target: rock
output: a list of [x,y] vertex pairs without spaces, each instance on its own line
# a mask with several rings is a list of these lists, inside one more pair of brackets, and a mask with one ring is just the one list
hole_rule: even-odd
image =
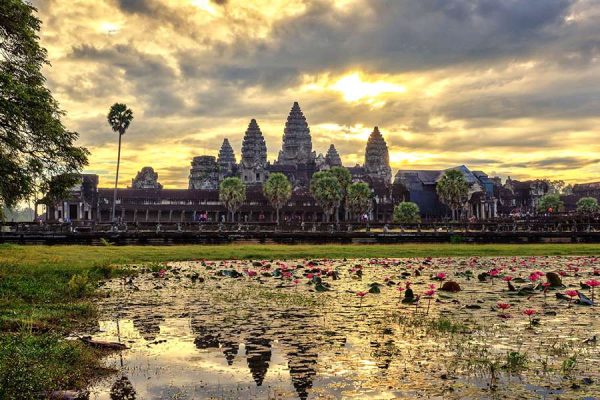
[[550,283],[550,286],[555,288],[558,287],[563,287],[562,279],[561,278],[559,274],[554,272],[547,272],[546,275],[547,282]]
[[457,282],[453,281],[448,281],[444,283],[440,289],[441,291],[454,292],[452,293],[461,291],[461,287],[460,286]]
[[480,305],[476,304],[471,304],[466,306],[467,309],[481,309],[482,307]]
[[122,343],[94,340],[89,337],[82,337],[81,340],[84,343],[92,347],[105,350],[124,350],[129,348]]

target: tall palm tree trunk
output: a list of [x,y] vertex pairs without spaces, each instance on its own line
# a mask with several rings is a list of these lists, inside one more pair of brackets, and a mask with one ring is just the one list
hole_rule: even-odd
[[121,147],[122,135],[119,131],[118,153],[117,165],[115,181],[114,192],[113,196],[112,213],[112,222],[116,221],[115,220],[116,207],[117,191],[119,175],[120,161]]

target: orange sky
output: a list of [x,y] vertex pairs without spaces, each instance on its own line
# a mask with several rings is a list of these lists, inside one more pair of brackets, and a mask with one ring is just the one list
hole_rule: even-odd
[[153,165],[165,187],[186,187],[190,160],[194,155],[216,154],[223,138],[228,137],[238,157],[243,135],[250,119],[256,118],[266,138],[271,161],[280,149],[284,122],[293,101],[299,101],[310,125],[315,151],[324,152],[334,142],[346,166],[361,162],[368,132],[377,124],[389,144],[392,169],[441,169],[461,164],[496,175],[520,178],[541,177],[571,181],[599,180],[600,82],[600,4],[590,0],[465,1],[405,0],[218,0],[34,0],[43,23],[41,38],[53,65],[45,71],[49,85],[67,114],[65,124],[81,134],[80,142],[93,152],[86,172],[99,174],[104,187],[114,178],[117,139],[104,118],[113,102],[124,102],[134,110],[135,119],[124,139],[121,186],[125,186],[142,166]]

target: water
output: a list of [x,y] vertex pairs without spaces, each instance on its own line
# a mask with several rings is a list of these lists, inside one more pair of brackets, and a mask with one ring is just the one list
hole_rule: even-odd
[[[403,398],[581,398],[600,394],[600,352],[596,344],[583,342],[600,332],[597,307],[572,306],[555,298],[555,291],[524,296],[511,295],[501,278],[479,282],[476,275],[494,268],[502,268],[501,275],[526,278],[534,271],[565,271],[564,283],[579,290],[579,281],[590,279],[600,263],[589,257],[520,258],[333,260],[265,261],[261,263],[242,261],[172,263],[143,270],[130,283],[118,278],[105,284],[102,290],[108,295],[99,302],[100,316],[97,329],[89,333],[96,339],[124,342],[130,349],[108,357],[105,364],[119,372],[90,386],[91,399],[132,398],[145,399],[292,399],[335,398],[380,399]],[[436,292],[432,300],[421,299],[418,307],[399,303],[407,280],[421,297],[431,284],[437,289],[441,284],[430,277],[444,271],[464,289],[458,293]],[[513,369],[507,368],[509,351],[525,355],[526,364]],[[331,290],[318,292],[305,275],[318,273]],[[521,313],[524,308],[534,308],[541,323],[530,328],[528,317]],[[369,293],[361,300],[355,293],[368,290],[374,282],[381,284],[379,294]],[[496,303],[509,302],[508,318],[500,318]],[[565,371],[564,362],[574,356],[574,367]],[[336,277],[326,275],[325,270],[336,271]],[[242,274],[232,278],[231,270]],[[472,279],[463,272],[473,271]]]

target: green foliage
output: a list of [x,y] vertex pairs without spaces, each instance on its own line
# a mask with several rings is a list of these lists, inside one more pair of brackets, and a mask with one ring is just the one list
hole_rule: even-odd
[[347,192],[347,205],[350,212],[359,218],[370,210],[372,199],[372,193],[370,188],[367,183],[361,182],[357,182],[349,185]]
[[575,354],[571,356],[566,358],[563,362],[561,367],[561,371],[563,374],[568,376],[575,368],[577,364],[577,354]]
[[436,190],[441,202],[448,206],[454,213],[461,208],[468,199],[468,185],[461,171],[453,169],[447,171],[437,183]]
[[83,388],[87,386],[87,376],[99,369],[99,353],[75,341],[66,341],[58,335],[49,334],[43,335],[32,335],[24,333],[13,335],[0,335],[0,399],[34,399],[41,398],[40,393],[51,390],[63,390],[67,388]]
[[109,124],[113,130],[121,135],[125,134],[125,133],[133,119],[133,114],[132,110],[127,107],[126,104],[120,103],[116,103],[111,106],[107,119]]
[[235,213],[245,200],[246,196],[246,187],[239,177],[227,177],[221,183],[219,189],[219,198],[231,214],[231,220],[233,223],[233,219]]
[[526,353],[521,353],[517,351],[512,351],[507,353],[506,362],[504,368],[512,372],[516,372],[524,369],[527,367],[528,359]]
[[80,274],[76,274],[72,276],[68,283],[69,290],[72,295],[77,298],[82,298],[88,293],[92,291],[92,287],[90,284],[89,276],[87,271]]
[[328,172],[334,177],[335,177],[339,184],[342,195],[342,200],[344,200],[347,193],[349,185],[350,185],[352,180],[352,176],[348,169],[340,166],[330,168]]
[[310,192],[317,202],[322,208],[329,221],[329,215],[332,215],[334,211],[339,206],[343,196],[340,185],[336,177],[335,177],[328,171],[321,171],[314,174],[311,179],[310,186]]
[[537,211],[542,213],[547,212],[557,212],[563,207],[563,203],[561,199],[559,194],[554,193],[552,194],[547,194],[540,198],[539,202],[537,206]]
[[[42,68],[48,66],[46,50],[40,47],[38,34],[41,22],[35,15],[36,9],[27,2],[20,0],[5,0],[0,2],[0,182],[0,209],[4,206],[12,208],[20,201],[30,198],[40,192],[47,192],[53,177],[63,174],[71,176],[87,164],[88,151],[84,148],[74,146],[79,134],[66,130],[60,119],[64,114],[50,92],[45,86],[45,79],[42,74]],[[67,190],[72,181],[61,180],[62,187],[54,186],[53,190],[63,192]]]
[[395,206],[393,212],[393,216],[394,222],[401,223],[417,223],[421,221],[420,214],[420,210],[417,204],[413,202],[401,202]]
[[581,197],[577,202],[577,212],[584,214],[593,214],[599,212],[599,207],[597,199],[592,197]]
[[292,185],[286,176],[281,173],[272,173],[263,186],[263,191],[265,196],[277,211],[277,223],[279,223],[279,210],[290,200],[292,193]]

